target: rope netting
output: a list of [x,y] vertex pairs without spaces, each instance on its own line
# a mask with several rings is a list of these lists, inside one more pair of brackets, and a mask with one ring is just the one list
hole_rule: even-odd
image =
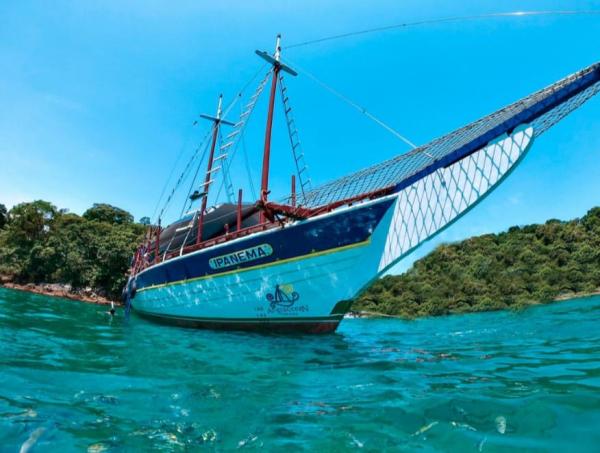
[[536,138],[600,91],[600,63],[596,63],[514,103],[414,150],[321,186],[299,197],[298,204],[305,207],[314,208],[361,195],[389,188],[398,190],[439,169],[447,166],[463,158],[484,147],[493,140],[507,133],[511,133],[519,125],[528,124],[532,127]]

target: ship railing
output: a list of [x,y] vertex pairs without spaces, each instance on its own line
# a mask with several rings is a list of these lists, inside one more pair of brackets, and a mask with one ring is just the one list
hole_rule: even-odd
[[[139,272],[151,266],[160,262],[164,262],[177,257],[243,237],[282,226],[284,222],[273,219],[272,221],[268,220],[260,224],[232,231],[228,231],[230,227],[225,226],[226,232],[216,237],[211,238],[201,242],[183,247],[179,246],[171,250],[165,250],[158,254],[153,250],[156,250],[156,241],[150,242],[145,248],[150,251],[142,261],[141,265],[137,266]],[[293,197],[289,197],[290,205],[284,204],[267,203],[267,210],[271,209],[272,213],[276,214],[280,214],[290,219],[303,219],[330,212],[343,206],[351,206],[356,203],[374,199],[384,196],[392,192],[390,187],[386,189],[375,191],[350,198],[316,208],[309,209],[293,205]]]
[[[134,273],[138,273],[151,266],[160,262],[164,262],[168,260],[219,244],[260,232],[278,227],[279,223],[266,222],[241,229],[239,230],[231,231],[213,238],[208,239],[199,243],[190,245],[185,247],[178,247],[171,250],[167,250],[157,255],[153,252],[149,253],[134,270]],[[153,241],[148,247],[150,250],[154,250],[157,241]]]

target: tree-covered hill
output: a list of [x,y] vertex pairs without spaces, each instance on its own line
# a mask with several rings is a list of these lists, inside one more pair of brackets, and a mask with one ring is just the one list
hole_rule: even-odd
[[583,218],[570,221],[549,220],[544,224],[510,228],[507,232],[483,235],[452,244],[442,245],[418,262],[405,274],[396,276],[386,276],[378,281],[355,302],[352,309],[411,317],[503,309],[548,301],[565,294],[596,291],[600,286],[600,207],[589,211]]
[[105,204],[96,204],[81,216],[58,209],[49,202],[39,200],[33,202],[16,205],[7,214],[4,206],[0,204],[0,274],[20,283],[57,283],[68,284],[76,288],[89,287],[100,293],[112,298],[117,298],[125,282],[131,256],[147,227],[133,222],[133,217],[127,211]]

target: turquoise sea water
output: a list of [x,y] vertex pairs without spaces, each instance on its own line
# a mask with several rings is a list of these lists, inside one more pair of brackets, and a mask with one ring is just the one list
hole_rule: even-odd
[[406,321],[365,319],[344,321],[336,334],[323,336],[283,336],[204,331],[157,325],[138,318],[124,319],[121,311],[113,320],[103,313],[103,307],[0,289],[0,451],[18,451],[24,445],[32,451],[132,451],[136,450],[191,451],[267,450],[310,451],[586,451],[600,451],[600,298],[590,298],[535,307],[518,313],[500,312]]

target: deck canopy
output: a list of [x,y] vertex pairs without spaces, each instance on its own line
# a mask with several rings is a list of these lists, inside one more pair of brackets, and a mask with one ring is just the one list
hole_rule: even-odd
[[600,63],[596,63],[514,103],[414,150],[321,186],[298,197],[298,205],[308,208],[316,208],[366,194],[380,192],[386,188],[391,192],[397,192],[439,169],[450,165],[485,147],[490,142],[506,134],[511,134],[518,126],[527,125],[533,127],[534,138],[540,135],[600,91]]
[[[183,247],[194,245],[196,241],[198,227],[197,214],[190,214],[176,221],[161,231],[159,253],[178,251]],[[227,230],[226,224],[232,229],[236,226],[237,209],[237,205],[228,203],[224,203],[214,207],[209,208],[205,215],[204,222],[204,238],[207,240],[225,234]],[[241,211],[242,226],[244,228],[256,225],[258,222],[258,211],[253,203],[243,203]]]

